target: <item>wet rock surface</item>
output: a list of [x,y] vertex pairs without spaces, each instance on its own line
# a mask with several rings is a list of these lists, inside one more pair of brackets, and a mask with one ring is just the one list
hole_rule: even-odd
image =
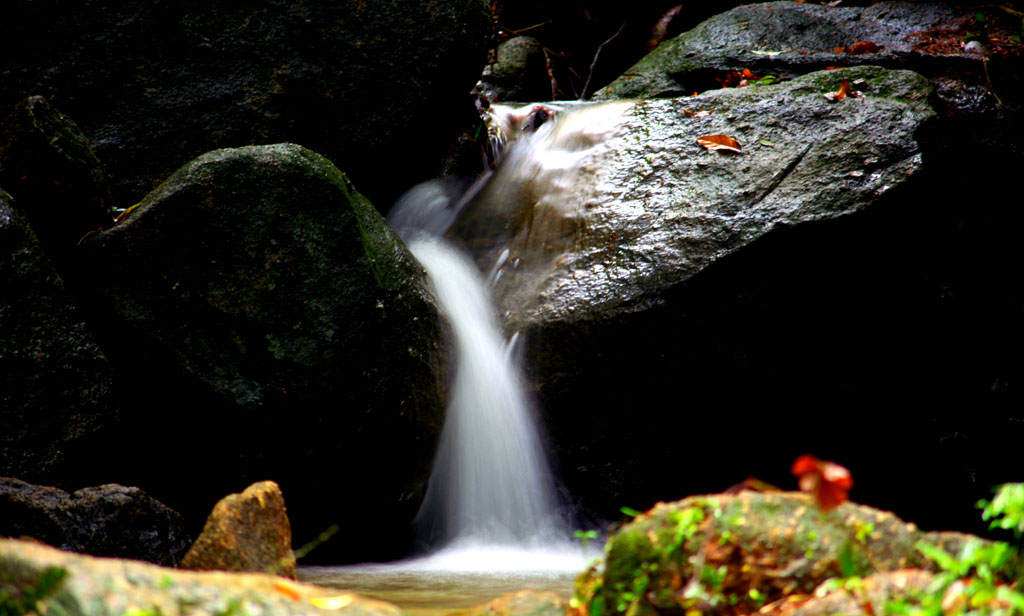
[[280,488],[274,482],[266,481],[254,484],[241,493],[230,495],[220,500],[211,513],[201,534],[180,563],[181,568],[190,569],[272,573],[296,580],[295,559],[291,543],[291,530]]
[[[446,142],[460,121],[459,112],[486,58],[486,46],[491,32],[486,1],[472,0],[382,2],[354,0],[336,4],[249,2],[228,6],[193,1],[169,5],[140,2],[107,2],[92,0],[55,13],[43,4],[24,2],[8,8],[0,54],[5,60],[0,76],[5,85],[0,110],[30,95],[42,95],[77,121],[110,172],[116,204],[124,208],[136,202],[181,165],[211,149],[287,141],[313,148],[350,172],[359,184],[392,196],[371,195],[383,203],[420,178],[436,173]],[[436,152],[404,157],[402,167],[392,164],[397,152],[404,152],[412,134],[417,141],[436,144]]]
[[11,606],[26,612],[45,606],[51,611],[89,616],[138,612],[178,616],[200,612],[217,613],[305,615],[330,613],[353,616],[399,616],[403,613],[396,606],[343,591],[298,583],[272,575],[217,572],[188,572],[135,562],[82,556],[23,541],[0,539],[0,591]]
[[143,560],[167,566],[176,566],[188,548],[189,542],[182,516],[137,488],[111,484],[80,489],[70,494],[56,488],[29,484],[13,478],[0,478],[0,537],[31,538],[66,550],[94,555]]

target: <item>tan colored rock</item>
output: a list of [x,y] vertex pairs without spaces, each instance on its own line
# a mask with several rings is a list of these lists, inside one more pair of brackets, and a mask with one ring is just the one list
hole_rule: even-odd
[[83,616],[102,616],[129,614],[172,616],[207,614],[298,616],[404,616],[397,606],[344,591],[301,583],[266,574],[183,571],[135,561],[83,556],[27,541],[0,539],[0,597],[4,597],[4,607],[13,607],[17,613],[64,614]]
[[255,572],[270,573],[294,579],[296,562],[291,544],[291,530],[280,488],[274,481],[264,481],[253,484],[240,494],[231,494],[219,501],[208,518],[200,536],[181,562],[180,567],[188,569]]
[[538,591],[524,590],[504,595],[484,604],[473,607],[468,611],[467,616],[562,616],[566,613],[567,602],[556,593],[551,591]]

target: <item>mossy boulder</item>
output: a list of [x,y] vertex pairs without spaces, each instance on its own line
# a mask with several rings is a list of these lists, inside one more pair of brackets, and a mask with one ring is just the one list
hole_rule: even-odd
[[820,510],[809,496],[801,493],[744,491],[734,494],[695,496],[671,503],[660,503],[627,524],[607,540],[604,559],[578,577],[569,613],[575,616],[647,615],[698,612],[728,614],[752,613],[774,601],[782,605],[787,597],[807,598],[827,580],[865,577],[881,572],[935,568],[916,546],[920,540],[949,549],[964,540],[966,536],[924,532],[888,512],[848,502],[831,511]]
[[[291,507],[293,526],[300,542],[315,536],[333,523],[363,518],[363,507],[377,512],[371,524],[393,529],[414,513],[425,484],[444,410],[440,321],[420,268],[374,208],[328,160],[301,146],[281,144],[214,151],[184,166],[141,203],[122,223],[84,244],[82,254],[103,273],[91,284],[108,348],[122,376],[124,394],[142,410],[124,421],[117,459],[137,457],[139,463],[118,471],[189,515],[194,525],[226,491],[267,477],[279,482]],[[358,538],[347,546],[357,550]]]

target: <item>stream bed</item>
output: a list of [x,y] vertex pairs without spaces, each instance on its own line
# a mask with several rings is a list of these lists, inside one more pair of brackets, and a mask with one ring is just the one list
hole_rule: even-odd
[[597,553],[584,555],[578,547],[574,550],[546,550],[494,547],[468,547],[447,549],[427,557],[391,563],[333,566],[301,567],[298,572],[300,581],[347,590],[396,604],[411,616],[437,616],[462,611],[505,594],[521,590],[552,591],[567,599],[571,596],[574,579]]

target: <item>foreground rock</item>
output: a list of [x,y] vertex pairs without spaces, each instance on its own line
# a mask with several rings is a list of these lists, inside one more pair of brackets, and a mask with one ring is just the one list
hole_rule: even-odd
[[[925,533],[887,512],[849,503],[825,513],[805,494],[743,492],[733,495],[694,496],[674,503],[661,503],[623,527],[607,541],[604,561],[579,577],[570,614],[635,614],[640,616],[693,610],[718,614],[753,613],[771,602],[763,613],[784,614],[816,595],[823,597],[831,593],[820,585],[832,578],[865,578],[859,602],[842,591],[799,613],[857,613],[838,608],[846,603],[876,601],[878,606],[902,593],[904,598],[925,587],[930,578],[927,573],[875,578],[872,574],[936,567],[914,546],[920,541],[942,546],[954,554],[967,536],[947,533]],[[844,590],[840,583],[832,590]]]
[[65,284],[41,246],[26,217],[15,208],[15,201],[0,189],[0,319],[0,426],[0,476],[17,476],[29,481],[67,487],[95,481],[87,471],[94,446],[110,433],[120,415],[120,407],[114,396],[114,370]]
[[0,478],[0,537],[31,538],[66,550],[94,555],[136,559],[168,566],[176,566],[188,548],[189,542],[181,515],[136,488],[111,484],[81,489],[70,494],[56,488],[32,485],[13,478]]
[[396,606],[342,591],[289,581],[274,575],[185,572],[135,562],[80,556],[24,541],[0,540],[0,596],[5,596],[5,605],[14,608],[14,613],[62,613],[92,616],[132,613],[174,616],[197,613],[220,614],[276,614],[291,615],[336,614],[356,616],[401,616],[401,611]]
[[296,579],[294,554],[291,543],[291,530],[280,488],[273,481],[264,481],[252,485],[240,494],[232,494],[219,501],[211,513],[201,534],[180,563],[181,568],[190,569],[269,573]]
[[[248,1],[227,6],[211,3],[161,5],[94,2],[55,14],[41,5],[27,4],[6,14],[0,79],[5,85],[0,104],[4,111],[29,95],[44,95],[78,122],[110,172],[117,204],[125,208],[140,199],[179,166],[210,149],[282,141],[301,143],[325,155],[352,174],[359,185],[394,193],[421,176],[433,173],[444,152],[444,146],[484,62],[491,31],[488,4],[482,0],[403,1],[351,0],[337,3],[295,2],[284,5]],[[411,138],[437,149],[403,157]]]
[[[423,282],[424,274],[370,203],[325,158],[294,144],[213,151],[183,167],[117,226],[85,243],[82,253],[102,274],[91,286],[103,314],[106,348],[117,364],[125,396],[146,411],[127,418],[121,427],[124,437],[107,461],[128,482],[142,486],[195,521],[202,520],[225,491],[270,477],[279,483],[288,499],[297,540],[303,544],[335,523],[359,523],[367,540],[376,535],[362,524],[376,525],[393,540],[403,540],[397,529],[415,513],[427,479],[444,405],[438,371],[444,366],[438,312]],[[345,544],[357,550],[359,537]]]

